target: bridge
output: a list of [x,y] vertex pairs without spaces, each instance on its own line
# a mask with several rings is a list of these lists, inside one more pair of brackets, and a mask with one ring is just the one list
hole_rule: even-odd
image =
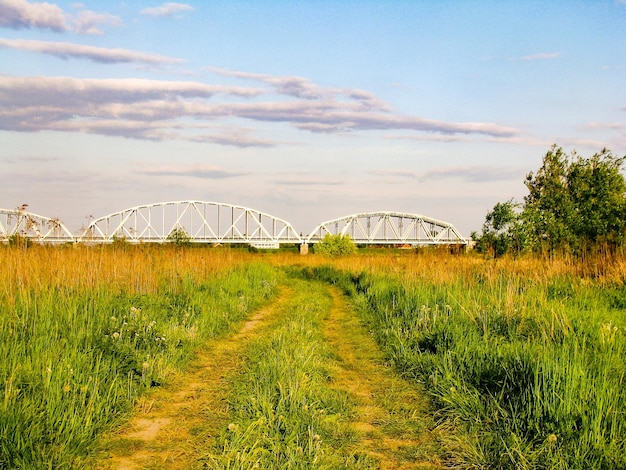
[[287,221],[250,208],[223,203],[192,200],[149,204],[133,207],[92,220],[87,228],[79,235],[73,236],[64,224],[58,220],[37,215],[26,211],[24,206],[13,210],[0,209],[0,242],[7,242],[14,234],[39,243],[63,243],[72,242],[101,244],[122,240],[133,243],[157,243],[181,241],[217,244],[247,244],[259,248],[277,248],[282,244],[295,244],[306,245],[320,242],[326,234],[337,235],[349,235],[355,243],[369,245],[409,245],[413,246],[462,244],[466,245],[467,241],[452,224],[425,216],[409,213],[385,211],[354,214],[321,223],[306,236],[299,235],[292,225]]
[[418,245],[467,244],[467,242],[453,225],[446,222],[420,215],[398,212],[383,211],[357,214],[347,216],[321,223],[309,235],[306,239],[306,243],[319,242],[326,234],[337,235],[348,235],[356,244],[383,245],[394,245],[401,244]]
[[60,220],[46,217],[26,211],[24,205],[23,207],[14,210],[0,209],[0,242],[5,242],[9,241],[14,237],[22,237],[29,240],[41,243],[54,243],[73,242],[74,238],[72,234]]
[[221,203],[197,201],[181,201],[150,204],[131,208],[102,217],[91,222],[78,241],[85,242],[107,243],[119,238],[132,242],[162,242],[173,241],[181,236],[190,241],[200,243],[220,243],[249,244],[260,247],[276,247],[281,243],[301,243],[301,238],[287,221],[275,217],[249,208]]

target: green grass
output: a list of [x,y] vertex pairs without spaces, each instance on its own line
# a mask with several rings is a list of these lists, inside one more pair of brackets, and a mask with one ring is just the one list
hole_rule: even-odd
[[317,283],[292,280],[292,288],[296,290],[292,300],[285,308],[282,319],[269,336],[254,343],[247,353],[246,369],[232,383],[231,419],[212,451],[206,457],[206,463],[212,468],[246,469],[253,468],[376,468],[371,459],[345,451],[344,447],[356,438],[350,432],[338,430],[337,424],[350,418],[352,405],[347,393],[329,387],[330,378],[327,365],[333,356],[321,332],[322,322],[328,314],[332,301],[325,286]]
[[[330,261],[312,257],[306,261],[309,267],[291,266],[289,281],[295,293],[277,328],[249,349],[245,370],[232,382],[231,417],[217,444],[208,443],[203,463],[216,468],[249,468],[257,464],[264,468],[376,468],[375,461],[353,450],[360,436],[347,426],[356,410],[349,394],[332,388],[329,365],[335,358],[321,330],[332,302],[326,286],[315,283],[318,278],[343,288],[390,362],[407,379],[422,383],[436,409],[435,415],[450,464],[465,468],[607,468],[626,468],[626,290],[623,264],[594,260],[577,266],[553,260],[484,261],[477,258],[421,253],[417,255],[362,256],[333,260],[333,266],[315,266]],[[229,334],[254,310],[274,296],[281,275],[272,264],[295,265],[286,255],[259,254],[256,258],[240,250],[184,249],[122,246],[91,249],[83,247],[0,249],[0,468],[35,469],[82,468],[97,436],[120,425],[143,392],[172,380],[202,342]],[[400,436],[409,430],[391,422],[382,424],[387,434]]]
[[250,264],[228,270],[206,279],[164,272],[156,282],[158,286],[152,293],[136,288],[133,283],[107,280],[93,288],[56,285],[52,282],[25,282],[0,291],[1,314],[0,320],[0,363],[0,468],[23,469],[55,468],[79,468],[97,436],[121,421],[144,390],[166,382],[174,369],[184,366],[194,348],[203,340],[225,334],[238,322],[274,294],[276,271],[268,265]]
[[626,392],[624,386],[626,341],[625,318],[622,308],[624,287],[571,275],[534,280],[525,275],[508,272],[486,273],[481,265],[469,277],[465,271],[445,282],[425,277],[413,280],[403,276],[339,272],[329,267],[321,267],[308,273],[341,286],[352,295],[388,357],[404,375],[424,383],[438,409],[439,424],[448,431],[449,456],[459,465],[470,468],[626,468]]

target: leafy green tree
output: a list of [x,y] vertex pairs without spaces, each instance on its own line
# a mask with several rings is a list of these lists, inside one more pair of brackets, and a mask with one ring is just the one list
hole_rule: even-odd
[[531,242],[534,248],[542,247],[551,250],[564,244],[569,244],[574,240],[570,228],[574,210],[568,186],[568,175],[569,163],[568,158],[561,148],[554,146],[544,156],[542,166],[535,174],[529,173],[526,178],[525,183],[529,193],[524,199],[524,219],[531,235]]
[[528,174],[525,181],[528,193],[522,206],[513,202],[499,203],[487,214],[482,235],[472,234],[477,243],[477,250],[491,253],[496,257],[510,251],[519,252],[528,248],[538,252],[568,251],[576,254],[600,247],[613,249],[623,244],[626,227],[626,181],[621,171],[626,157],[616,157],[609,151],[605,149],[589,158],[582,158],[574,152],[570,157],[555,145],[544,155],[540,170]]
[[525,239],[519,211],[520,204],[516,203],[512,200],[502,203],[497,203],[491,211],[487,214],[485,222],[482,228],[482,236],[472,233],[472,238],[477,241],[476,250],[482,253],[487,253],[497,258],[510,251],[518,252],[522,251]]
[[181,227],[176,227],[167,235],[167,241],[179,245],[189,245],[191,242],[191,236],[187,233],[185,229]]
[[617,158],[604,148],[603,151],[589,159],[579,158],[571,164],[569,175],[569,188],[575,211],[571,219],[572,229],[580,243],[583,243],[583,247],[606,243],[613,246],[623,244],[626,224],[626,182],[621,172],[622,166],[626,157]]
[[530,193],[525,198],[523,217],[531,237],[533,248],[538,251],[569,250],[577,253],[605,242],[614,246],[623,244],[626,223],[626,182],[621,172],[625,157],[617,158],[605,149],[587,159],[573,153],[570,159],[561,148],[553,146],[543,159],[543,165],[536,174],[530,173],[525,182]]
[[314,246],[315,253],[331,256],[337,256],[353,254],[357,251],[357,247],[351,239],[349,235],[333,235],[329,233],[326,233],[321,241]]

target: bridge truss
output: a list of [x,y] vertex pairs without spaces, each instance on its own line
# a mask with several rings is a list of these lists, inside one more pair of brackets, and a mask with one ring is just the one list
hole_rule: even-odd
[[248,244],[262,248],[277,248],[280,243],[302,243],[301,238],[287,221],[275,217],[249,208],[216,202],[192,201],[180,201],[157,203],[139,206],[123,210],[92,221],[80,238],[79,242],[108,243],[120,238],[130,242],[162,242],[173,241],[182,236],[192,242],[203,243],[223,243]]
[[452,224],[420,215],[407,213],[385,211],[355,214],[324,222],[317,226],[307,237],[306,243],[313,243],[321,241],[325,234],[340,235],[348,235],[356,244],[383,245],[441,245],[460,244],[467,245],[467,241]]
[[43,216],[29,212],[23,209],[0,209],[0,241],[5,243],[15,236],[19,236],[32,241],[42,243],[60,243],[73,242],[74,238],[72,234],[60,220]]

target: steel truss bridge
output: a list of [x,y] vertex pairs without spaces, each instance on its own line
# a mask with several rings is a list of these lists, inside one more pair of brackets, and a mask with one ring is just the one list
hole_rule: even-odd
[[459,244],[466,245],[467,241],[452,224],[417,214],[385,211],[355,214],[320,223],[308,236],[299,235],[289,222],[254,209],[222,203],[199,201],[178,201],[149,204],[130,208],[92,220],[87,228],[79,235],[73,236],[64,224],[57,219],[48,218],[28,212],[23,208],[12,210],[0,209],[0,242],[6,242],[16,235],[41,243],[111,243],[118,239],[136,243],[188,241],[196,243],[227,244],[247,244],[260,248],[277,248],[282,244],[307,244],[320,242],[326,234],[337,235],[349,235],[355,243],[371,245],[444,245]]
[[261,246],[265,244],[272,245],[283,243],[301,243],[301,238],[287,221],[249,208],[220,203],[196,201],[179,201],[138,206],[108,215],[92,221],[87,229],[80,237],[78,241],[99,242],[112,242],[118,237],[130,242],[161,242],[174,241],[181,236],[198,243],[238,243],[253,244]]
[[306,239],[306,243],[319,242],[326,234],[337,235],[349,235],[353,242],[358,244],[381,245],[394,245],[401,244],[416,245],[467,244],[467,242],[452,224],[431,218],[415,214],[384,211],[377,212],[354,214],[322,223],[313,230]]
[[14,237],[22,237],[29,240],[41,243],[47,242],[54,243],[73,242],[74,238],[72,234],[60,220],[46,217],[29,212],[24,209],[16,209],[12,210],[0,209],[0,242],[5,242],[9,241]]

